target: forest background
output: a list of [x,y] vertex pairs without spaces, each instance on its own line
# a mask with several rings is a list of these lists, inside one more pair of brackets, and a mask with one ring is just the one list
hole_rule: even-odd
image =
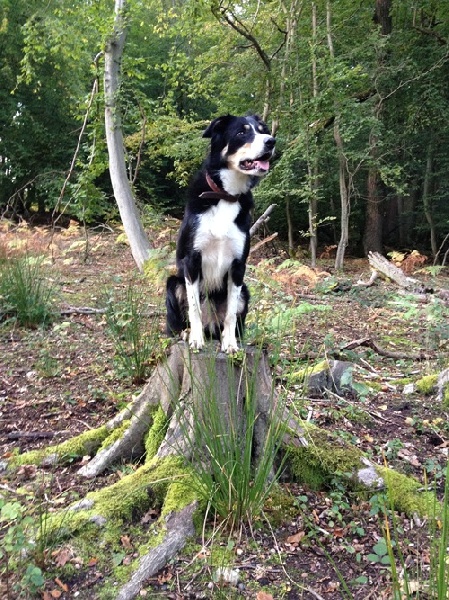
[[[318,2],[296,0],[231,2],[192,0],[175,2],[131,0],[127,13],[128,36],[124,54],[119,107],[123,115],[128,173],[141,209],[181,216],[188,179],[204,157],[207,145],[200,135],[210,119],[220,114],[254,111],[262,115],[277,136],[277,157],[270,174],[257,190],[258,214],[274,201],[273,228],[287,239],[291,250],[309,245],[313,264],[319,247],[338,244],[336,267],[342,267],[345,250],[360,256],[371,250],[414,249],[435,256],[443,251],[448,231],[449,140],[449,2],[377,0]],[[118,215],[109,178],[103,114],[103,68],[102,51],[113,27],[114,13],[111,2],[97,1],[0,0],[0,210],[3,215],[38,222],[62,214],[86,224],[114,221]]]

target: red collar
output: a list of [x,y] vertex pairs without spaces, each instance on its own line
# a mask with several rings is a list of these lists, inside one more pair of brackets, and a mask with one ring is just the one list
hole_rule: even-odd
[[239,200],[240,195],[234,196],[228,193],[217,185],[213,180],[210,175],[206,171],[206,181],[212,191],[210,192],[207,191],[202,193],[199,197],[209,199],[215,199],[219,200],[222,199],[226,200],[230,202],[235,202]]

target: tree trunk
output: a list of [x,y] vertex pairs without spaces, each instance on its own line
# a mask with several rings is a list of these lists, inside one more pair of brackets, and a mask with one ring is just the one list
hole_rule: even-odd
[[373,162],[368,171],[367,190],[367,202],[365,228],[363,239],[363,244],[365,255],[371,252],[377,252],[381,253],[383,248],[382,241],[382,214],[380,208],[383,200],[380,193],[380,186],[381,184],[378,169],[376,162],[377,158],[377,136],[372,133],[370,135],[370,155]]
[[[363,242],[364,249],[366,256],[370,252],[382,252],[383,247],[382,240],[383,235],[382,224],[383,218],[381,209],[383,200],[381,190],[381,182],[379,174],[378,159],[378,136],[371,130],[370,135],[369,143],[371,163],[368,174],[367,191],[367,209]],[[381,36],[388,36],[392,30],[391,7],[391,0],[376,0],[376,4],[374,20],[376,24],[380,25],[380,32]],[[375,73],[375,78],[385,68],[387,53],[381,50],[377,60],[377,73]],[[377,100],[374,105],[374,115],[377,120],[381,120],[382,116],[382,102],[377,94]]]
[[[338,243],[335,262],[335,267],[338,271],[343,269],[345,251],[348,243],[349,235],[350,196],[350,186],[348,182],[348,163],[344,151],[344,145],[339,126],[339,111],[337,107],[334,125],[334,138],[337,150],[339,165],[339,177],[340,199],[341,208],[340,215],[341,220],[340,229],[340,239]],[[331,9],[329,1],[326,7],[326,19],[327,39],[330,57],[333,62],[335,56],[331,28]]]
[[337,117],[334,124],[334,137],[337,147],[339,163],[339,178],[340,194],[341,210],[340,214],[341,224],[340,239],[338,243],[335,262],[335,267],[338,271],[343,269],[345,251],[348,243],[349,235],[350,196],[349,187],[347,180],[348,169],[347,166],[347,160],[344,154],[343,142],[341,136]]
[[433,145],[431,140],[428,146],[427,152],[426,165],[423,186],[423,190],[422,194],[424,211],[430,230],[430,236],[432,255],[434,257],[436,256],[438,251],[436,231],[433,215],[431,203],[432,177],[433,165]]
[[[311,157],[308,161],[308,172],[310,184],[310,189],[311,193],[309,203],[309,225],[311,265],[312,269],[316,267],[317,251],[317,200],[319,173],[318,164],[317,147],[315,144],[314,150]],[[316,52],[317,22],[316,5],[314,2],[312,5],[312,22],[313,44],[312,67],[312,97],[316,100],[318,96],[318,80],[317,75]]]
[[288,234],[288,246],[290,254],[293,255],[294,249],[293,223],[291,214],[290,205],[290,199],[288,195],[286,198],[286,215]]
[[139,270],[143,270],[143,265],[150,255],[150,244],[142,225],[126,170],[124,146],[118,97],[120,88],[120,73],[121,61],[126,38],[126,25],[125,18],[126,0],[115,0],[115,9],[114,30],[106,43],[105,56],[104,88],[105,102],[105,124],[106,136],[109,158],[109,169],[111,181],[124,229],[130,244],[132,254]]

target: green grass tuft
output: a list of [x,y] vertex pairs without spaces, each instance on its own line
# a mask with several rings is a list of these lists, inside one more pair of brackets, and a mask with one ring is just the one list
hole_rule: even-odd
[[42,257],[22,257],[9,259],[9,261],[0,263],[0,321],[4,320],[13,319],[21,326],[33,328],[42,325],[48,325],[54,318],[55,314],[52,308],[52,296],[54,292],[53,288],[45,276]]

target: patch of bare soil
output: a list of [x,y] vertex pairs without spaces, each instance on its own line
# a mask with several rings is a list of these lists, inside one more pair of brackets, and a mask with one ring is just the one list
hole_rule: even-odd
[[[355,378],[361,385],[358,397],[306,397],[301,400],[301,415],[364,451],[375,463],[387,464],[422,481],[423,487],[434,484],[441,498],[447,459],[449,430],[447,408],[436,404],[434,394],[407,393],[407,384],[447,366],[449,342],[448,309],[442,302],[421,303],[400,293],[393,285],[380,281],[372,289],[354,286],[359,276],[369,277],[367,261],[348,261],[344,278],[332,273],[332,260],[321,259],[318,271],[297,266],[278,269],[285,257],[280,246],[271,246],[252,256],[247,280],[252,291],[251,313],[267,316],[303,305],[311,307],[279,341],[273,331],[269,346],[279,389],[300,397],[287,375],[292,368],[331,356],[353,361]],[[405,569],[410,579],[424,581],[430,572],[430,522],[390,511],[388,520],[384,517],[385,501],[380,495],[362,498],[347,491],[337,474],[329,489],[314,490],[289,481],[282,484],[284,494],[270,498],[263,514],[238,539],[224,539],[210,520],[204,533],[142,589],[141,596],[181,599],[195,598],[324,599],[385,600],[393,596],[390,571],[381,542],[390,533],[396,545],[399,571]],[[128,247],[116,244],[115,233],[90,233],[87,253],[81,233],[75,228],[51,238],[46,230],[4,229],[1,235],[4,249],[26,245],[30,252],[44,251],[49,258],[49,275],[56,287],[55,305],[61,313],[48,329],[25,330],[10,323],[0,324],[0,457],[5,460],[15,451],[23,452],[65,440],[106,421],[140,390],[127,378],[118,374],[114,361],[115,348],[101,313],[72,310],[83,307],[102,309],[111,291],[123,291],[130,283],[148,291],[149,304],[155,306],[163,297],[163,290],[153,288],[137,275]],[[31,503],[39,497],[45,502],[45,510],[57,510],[84,496],[88,490],[113,482],[134,465],[118,465],[114,471],[88,482],[78,475],[79,459],[71,464],[45,471],[28,465],[14,474],[0,474],[0,493],[11,501],[19,497],[17,491],[26,491]],[[112,572],[113,564],[100,564],[94,547],[89,558],[79,556],[69,542],[48,550],[45,561],[48,575],[43,598],[96,600],[104,578]],[[133,561],[139,543],[135,525],[148,530],[156,512],[139,522],[125,525],[117,564]],[[368,337],[397,358],[389,358],[366,346],[345,349],[349,342]],[[0,597],[12,598],[13,572],[6,583],[5,557],[0,560],[3,581],[0,585]],[[217,573],[220,553],[238,574],[234,583]],[[166,228],[157,243],[166,245],[173,237],[173,231]],[[257,337],[257,319],[249,319],[248,338]],[[432,282],[449,288],[447,270]],[[424,361],[410,358],[421,351]],[[159,329],[163,337],[163,314]]]

